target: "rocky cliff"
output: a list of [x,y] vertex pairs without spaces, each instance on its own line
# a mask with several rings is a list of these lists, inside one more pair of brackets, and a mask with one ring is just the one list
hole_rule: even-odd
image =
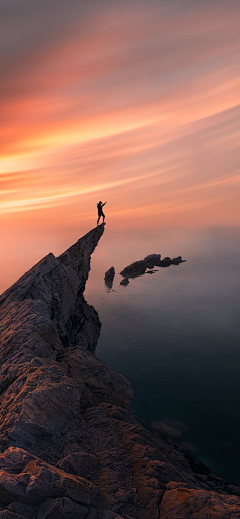
[[0,427],[1,443],[0,466],[0,519],[92,519],[96,518],[113,519],[202,518],[219,519],[240,517],[240,489],[229,484],[221,478],[210,473],[159,436],[148,432],[131,413],[132,388],[126,379],[113,371],[94,354],[101,327],[97,313],[84,299],[83,294],[90,267],[90,257],[104,231],[103,224],[91,231],[59,257],[49,254],[0,297],[0,349],[1,359],[0,382]]

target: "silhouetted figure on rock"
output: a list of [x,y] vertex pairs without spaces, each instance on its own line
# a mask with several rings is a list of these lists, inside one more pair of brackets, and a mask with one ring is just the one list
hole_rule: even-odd
[[98,215],[97,226],[102,215],[103,219],[103,224],[105,220],[105,216],[102,210],[103,206],[108,202],[103,203],[100,201],[97,205],[98,211]]

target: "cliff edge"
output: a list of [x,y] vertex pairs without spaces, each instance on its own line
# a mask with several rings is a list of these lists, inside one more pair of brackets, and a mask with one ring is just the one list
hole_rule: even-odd
[[203,470],[171,444],[146,430],[130,412],[133,391],[129,382],[110,368],[94,354],[101,327],[97,312],[85,300],[83,295],[90,268],[90,258],[104,231],[104,223],[91,231],[57,258],[50,253],[23,276],[0,297],[0,352],[1,358],[0,381],[0,433],[1,443],[0,466],[0,519],[122,519],[176,519],[199,518],[219,519],[240,517],[240,489],[231,485],[220,477]]

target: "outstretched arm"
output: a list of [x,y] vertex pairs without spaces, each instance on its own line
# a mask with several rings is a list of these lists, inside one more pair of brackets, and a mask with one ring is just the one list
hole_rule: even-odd
[[106,205],[107,202],[106,201],[103,205],[102,203],[102,208],[105,204]]

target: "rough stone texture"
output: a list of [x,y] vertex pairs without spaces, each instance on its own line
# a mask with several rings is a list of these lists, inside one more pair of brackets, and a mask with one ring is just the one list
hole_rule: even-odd
[[76,451],[78,452],[73,452],[58,462],[57,467],[67,472],[72,474],[81,476],[86,477],[93,471],[97,468],[98,464],[98,459],[95,455],[87,453],[83,451]]
[[0,511],[0,519],[23,519],[24,516],[20,515],[19,514],[6,509],[2,511]]
[[185,458],[179,452],[168,446],[161,440],[157,437],[146,431],[140,424],[132,425],[122,422],[119,423],[124,445],[132,460],[134,468],[135,478],[135,482],[141,504],[148,511],[148,516],[152,519],[156,519],[160,517],[160,511],[161,501],[164,494],[166,483],[173,480],[187,483],[193,488],[197,487],[198,483],[193,475]]
[[223,496],[211,491],[201,490],[192,490],[184,488],[178,488],[173,490],[167,491],[164,495],[161,506],[161,519],[185,519],[189,518],[196,519],[201,519],[205,518],[210,519],[225,519],[234,518],[236,519],[240,517],[240,498],[233,496]]
[[35,514],[34,515],[34,510],[32,506],[27,505],[16,501],[17,502],[13,502],[9,505],[8,505],[7,509],[20,515],[21,516],[26,518],[27,519],[33,519]]
[[[49,254],[0,297],[0,431],[1,441],[0,468],[0,519],[203,519],[231,519],[240,517],[240,488],[211,473],[204,465],[172,444],[179,441],[179,432],[165,424],[154,423],[156,434],[146,430],[131,413],[132,388],[127,380],[113,371],[93,353],[100,330],[100,323],[96,311],[84,301],[83,293],[90,266],[90,256],[104,231],[104,224],[94,229],[58,258]],[[160,255],[151,255],[143,260],[145,270],[155,265],[164,266],[181,262],[181,258],[160,260]]]
[[88,508],[82,506],[74,502],[68,498],[59,498],[53,499],[49,498],[40,505],[37,515],[37,519],[83,519],[87,516],[88,512]]
[[63,360],[71,379],[74,380],[81,392],[81,408],[96,406],[103,401],[108,402],[131,409],[131,400],[134,395],[131,385],[122,375],[116,373],[92,353],[81,347],[77,348],[66,348]]
[[[0,470],[0,498],[3,503],[8,504],[17,501],[31,505],[35,505],[50,497],[53,498],[62,495],[84,505],[96,505],[98,501],[98,491],[92,483],[83,478],[73,476],[31,455],[31,462],[28,458],[28,453],[21,449],[11,447],[4,453],[7,458],[11,457],[13,463],[11,467],[8,463],[8,471],[4,470]],[[18,473],[16,473],[16,466],[14,463],[14,457],[17,458]]]

